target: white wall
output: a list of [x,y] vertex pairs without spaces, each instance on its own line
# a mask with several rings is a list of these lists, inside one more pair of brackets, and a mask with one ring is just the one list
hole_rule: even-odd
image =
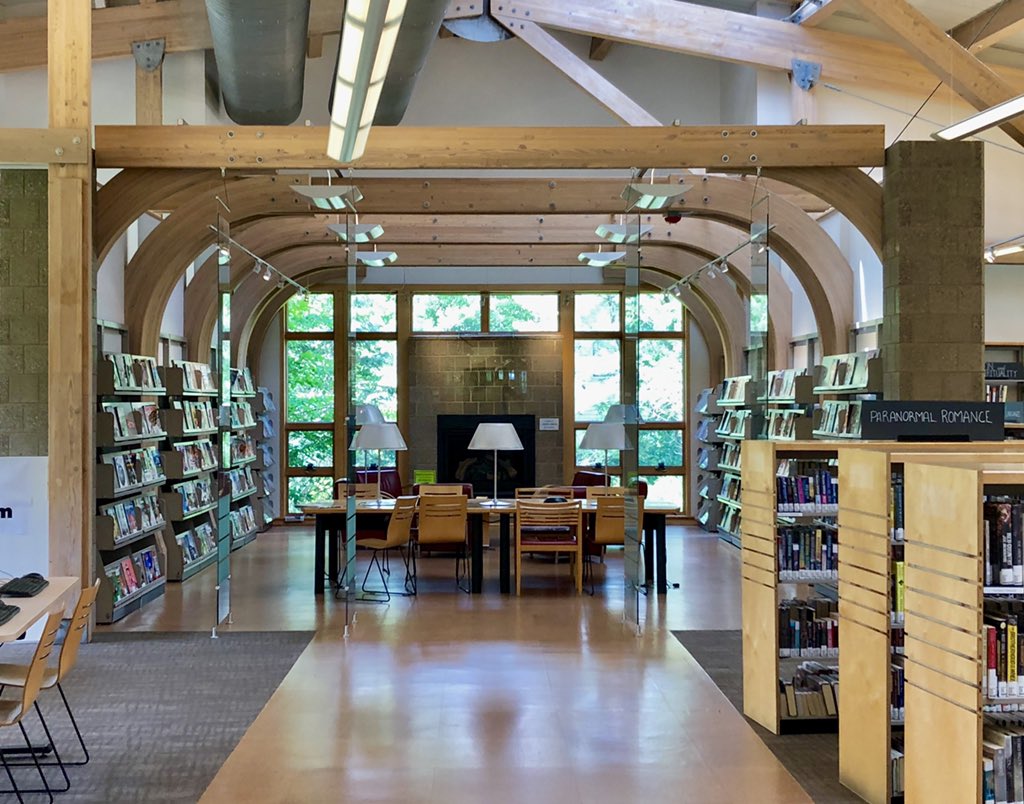
[[985,338],[988,343],[1024,343],[1024,315],[1022,315],[1021,304],[1024,299],[1024,265],[987,265],[985,269]]

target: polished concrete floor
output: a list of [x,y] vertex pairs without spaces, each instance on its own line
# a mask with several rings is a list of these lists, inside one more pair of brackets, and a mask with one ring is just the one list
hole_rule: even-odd
[[[624,618],[620,559],[613,554],[597,571],[597,595],[575,597],[566,566],[528,560],[521,599],[497,594],[495,556],[488,554],[486,594],[473,598],[455,590],[452,558],[422,559],[419,597],[393,599],[389,605],[355,604],[347,639],[344,604],[312,595],[312,537],[307,530],[272,531],[232,557],[233,630],[317,630],[315,637],[209,787],[202,802],[629,802],[655,799],[676,802],[804,802],[810,800],[669,631],[673,629],[739,628],[739,552],[694,529],[669,529],[669,570],[679,589],[640,600],[641,636]],[[114,627],[133,630],[203,630],[213,626],[215,597],[209,570]]]

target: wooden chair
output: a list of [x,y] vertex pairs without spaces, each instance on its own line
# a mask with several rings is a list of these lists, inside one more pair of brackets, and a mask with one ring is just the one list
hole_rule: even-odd
[[525,487],[515,489],[515,499],[526,499],[543,500],[550,497],[563,497],[567,500],[573,499],[574,491],[571,487],[561,486],[546,486],[542,487]]
[[[385,538],[369,538],[362,541],[361,546],[371,549],[373,553],[362,584],[362,591],[371,594],[382,594],[386,596],[381,602],[389,601],[391,596],[386,577],[389,572],[381,562],[380,557],[381,552],[387,554],[393,549],[397,548],[404,562],[406,571],[405,586],[407,595],[416,595],[415,560],[411,550],[405,550],[410,546],[412,522],[416,511],[418,498],[411,496],[397,497],[389,522]],[[384,589],[368,589],[366,585],[370,572],[376,562]],[[410,567],[410,557],[413,563]]]
[[587,535],[588,542],[594,549],[584,550],[586,563],[584,569],[585,574],[590,581],[590,594],[594,594],[593,570],[593,555],[596,553],[602,557],[606,547],[612,545],[623,546],[625,542],[626,504],[624,494],[599,494],[594,496],[596,500],[596,510],[594,515],[592,528]]
[[589,500],[604,497],[623,497],[626,492],[626,488],[621,486],[588,486],[586,489],[586,499]]
[[[66,766],[79,766],[88,764],[90,756],[81,732],[62,686],[62,682],[75,666],[83,636],[88,626],[92,610],[95,604],[100,584],[98,579],[94,585],[81,591],[77,604],[69,621],[67,631],[59,650],[59,654],[56,666],[46,666],[41,681],[41,690],[57,689],[74,730],[83,753],[84,758],[80,760],[62,762]],[[14,664],[0,664],[0,690],[7,686],[22,687],[28,675],[29,666]],[[57,763],[43,762],[42,765],[53,765]],[[10,763],[24,765],[30,763]]]
[[418,509],[418,527],[416,539],[420,547],[431,549],[452,549],[456,551],[456,561],[455,572],[457,587],[469,593],[461,584],[460,566],[465,570],[465,575],[469,576],[467,549],[467,497],[461,494],[454,496],[447,493],[429,494],[420,497]]
[[[357,500],[372,500],[377,499],[377,487],[375,483],[356,483],[354,486],[354,495]],[[389,493],[381,491],[381,499],[394,499]]]
[[[6,757],[6,752],[0,752],[0,762],[3,766],[19,803],[23,804],[22,792],[42,792],[47,794],[50,804],[54,801],[53,792],[31,743],[23,721],[28,712],[33,708],[41,715],[37,702],[37,698],[47,671],[47,664],[53,649],[62,620],[62,613],[49,614],[42,635],[20,684],[21,696],[14,699],[0,699],[0,730],[17,726],[20,730],[29,753],[43,783],[43,789],[30,790],[19,788],[12,770],[13,766]],[[65,790],[70,788],[70,782],[48,729],[43,721],[47,738],[52,748],[54,757],[64,776],[66,785]]]
[[547,503],[523,499],[516,501],[515,555],[516,559],[516,594],[521,595],[522,557],[524,552],[535,553],[539,552],[568,553],[572,559],[571,565],[578,594],[582,592],[582,552],[583,542],[581,502],[577,500],[560,503]]
[[464,496],[464,492],[462,484],[421,484],[418,489],[420,497],[429,496],[437,496],[441,495],[448,496]]

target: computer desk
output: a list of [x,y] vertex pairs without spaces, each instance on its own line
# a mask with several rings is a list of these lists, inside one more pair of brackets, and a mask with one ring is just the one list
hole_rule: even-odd
[[[496,505],[488,500],[469,499],[467,503],[471,569],[471,594],[481,594],[483,586],[483,531],[485,516],[495,515],[499,516],[499,587],[502,594],[511,594],[511,531],[515,510],[515,501],[500,499]],[[344,499],[302,506],[302,511],[315,517],[314,595],[324,595],[326,577],[335,586],[339,573],[339,545],[348,539],[348,509]],[[671,504],[644,501],[644,554],[647,585],[654,585],[657,593],[665,593],[668,587],[666,549],[667,516],[680,514],[680,508]],[[378,516],[389,517],[394,506],[394,500],[355,500],[355,516]],[[597,500],[580,500],[584,516],[596,515]]]
[[[0,626],[0,643],[14,641],[29,630],[36,622],[52,612],[65,610],[73,591],[80,587],[79,579],[75,577],[61,577],[48,577],[49,585],[38,594],[28,598],[3,597],[3,603],[20,607],[20,612],[7,622]],[[0,579],[0,585],[6,581]]]

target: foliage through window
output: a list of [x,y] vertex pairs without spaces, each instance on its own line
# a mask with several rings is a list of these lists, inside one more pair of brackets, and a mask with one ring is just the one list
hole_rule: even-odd
[[308,293],[303,295],[295,295],[288,301],[286,309],[286,319],[288,332],[316,332],[325,333],[332,332],[334,328],[334,295],[329,293]]
[[454,332],[480,332],[482,326],[481,303],[481,295],[477,293],[452,293],[430,294],[417,293],[412,296],[412,331],[437,333]]
[[671,422],[684,420],[683,377],[684,344],[681,339],[639,339],[637,348],[638,360],[637,375],[640,419],[645,422]]
[[633,331],[646,332],[665,332],[680,333],[682,329],[683,309],[680,300],[670,296],[666,297],[664,293],[640,292],[638,296],[638,303],[636,307],[627,306],[627,319],[636,317],[638,320]]
[[331,423],[334,419],[334,342],[329,340],[288,340],[286,346],[287,422],[292,423]]
[[[580,444],[585,434],[586,429],[578,429],[576,432],[576,462],[577,466],[586,467],[595,467],[599,464],[603,465],[605,461],[605,450],[580,449]],[[621,464],[619,450],[609,450],[607,456],[608,466],[613,467],[619,467]]]
[[639,445],[638,462],[639,466],[656,467],[663,463],[666,468],[683,466],[683,431],[679,429],[640,430],[639,435]]
[[610,405],[620,402],[621,389],[620,341],[611,339],[576,339],[575,344],[575,420],[581,422],[603,421]]
[[389,421],[397,421],[398,411],[397,343],[393,340],[369,339],[356,341],[353,346],[353,359],[351,396],[354,404],[374,404],[379,407],[385,419]]
[[576,293],[575,298],[575,329],[579,332],[617,332],[620,328],[620,295],[616,293]]
[[489,298],[489,332],[557,332],[559,328],[559,294],[525,293],[516,294],[508,293],[490,293]]
[[396,295],[388,293],[355,293],[351,295],[350,314],[350,328],[352,332],[363,333],[396,333],[397,325]]
[[293,476],[288,479],[288,513],[299,513],[301,505],[313,502],[329,500],[333,498],[333,478],[328,476]]
[[293,430],[287,433],[288,441],[288,466],[295,468],[324,468],[333,466],[333,432],[329,430]]

